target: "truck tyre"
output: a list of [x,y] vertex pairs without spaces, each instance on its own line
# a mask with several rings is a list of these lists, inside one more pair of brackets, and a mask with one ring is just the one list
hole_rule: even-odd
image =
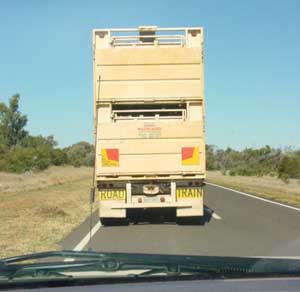
[[113,218],[100,218],[100,222],[102,226],[112,226],[114,225],[114,221]]
[[127,221],[126,222],[126,218],[100,218],[100,221],[101,225],[106,226],[117,226],[126,225]]
[[177,217],[176,219],[176,223],[179,225],[205,225],[205,217],[203,216],[193,216],[189,217]]

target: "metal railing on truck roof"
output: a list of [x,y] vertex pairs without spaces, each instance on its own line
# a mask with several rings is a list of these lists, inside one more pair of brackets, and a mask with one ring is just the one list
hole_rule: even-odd
[[101,39],[102,38],[106,38],[108,42],[111,46],[136,46],[159,45],[179,45],[183,46],[186,45],[187,41],[188,34],[191,33],[194,37],[194,34],[201,33],[201,28],[192,28],[194,27],[186,28],[159,28],[155,26],[141,26],[135,29],[95,29],[94,33],[99,35]]

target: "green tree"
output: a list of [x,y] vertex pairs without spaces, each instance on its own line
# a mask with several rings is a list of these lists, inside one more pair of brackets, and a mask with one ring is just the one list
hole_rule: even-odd
[[279,149],[274,149],[267,145],[263,147],[255,149],[251,148],[247,148],[239,151],[229,148],[225,150],[215,148],[213,151],[211,150],[212,146],[208,145],[206,154],[209,162],[208,169],[211,169],[211,163],[213,160],[215,169],[220,169],[224,173],[228,173],[231,175],[255,176],[270,175],[276,175],[277,173],[280,162],[283,155],[282,151]]
[[57,143],[52,135],[46,137],[40,136],[42,135],[36,136],[31,136],[29,135],[23,139],[21,145],[25,148],[29,148],[34,149],[34,152],[37,158],[35,164],[35,168],[39,169],[43,169],[51,165],[61,165],[67,163],[67,155],[61,149],[55,148],[57,145]]
[[19,101],[20,97],[18,93],[10,98],[8,106],[5,105],[5,103],[0,103],[0,133],[1,138],[0,139],[0,143],[9,147],[14,146],[21,142],[27,135],[27,131],[23,128],[26,126],[27,120],[27,115],[22,115],[19,109]]
[[216,157],[214,152],[214,148],[216,148],[212,145],[207,145],[206,143],[206,166],[207,170],[216,170],[217,168],[217,164]]
[[67,155],[68,159],[68,163],[72,165],[77,167],[82,166],[93,166],[94,162],[94,146],[90,144],[87,142],[81,141],[81,142],[74,144],[69,147],[65,148],[64,151]]
[[5,138],[3,129],[0,126],[0,156],[5,154],[8,150],[8,146],[6,142],[6,139]]
[[300,178],[300,151],[295,151],[297,152],[288,153],[281,159],[278,170],[278,175],[280,179],[286,180],[290,178]]
[[53,136],[44,137],[40,136],[31,136],[29,135],[23,139],[21,143],[15,146],[10,148],[0,159],[0,171],[17,172],[22,172],[32,170],[36,171],[43,170],[52,165],[61,165],[67,163],[67,155],[60,149],[54,148],[57,143],[53,138]]

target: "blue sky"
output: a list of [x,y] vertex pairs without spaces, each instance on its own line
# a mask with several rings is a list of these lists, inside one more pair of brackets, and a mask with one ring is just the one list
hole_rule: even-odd
[[114,1],[64,1],[60,0],[44,1],[0,1],[0,101],[7,101],[13,93],[21,93],[21,111],[30,117],[27,129],[33,134],[54,135],[60,146],[65,146],[82,140],[93,141],[92,108],[92,49],[91,32],[93,28],[110,27],[136,27],[140,25],[177,26],[203,26],[205,31],[205,82],[207,143],[216,145],[223,148],[229,146],[234,148],[257,147],[267,144],[277,147],[291,146],[300,148],[300,1],[268,1],[264,0],[252,1],[225,1],[220,0],[200,1],[142,1]]

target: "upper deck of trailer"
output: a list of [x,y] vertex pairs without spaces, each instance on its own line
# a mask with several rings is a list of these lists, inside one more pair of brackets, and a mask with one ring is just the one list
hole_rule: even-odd
[[203,85],[203,29],[199,27],[169,28],[160,28],[153,26],[143,26],[135,29],[97,29],[93,30],[94,73],[94,100],[95,104],[101,102],[139,102],[189,100],[204,100]]

